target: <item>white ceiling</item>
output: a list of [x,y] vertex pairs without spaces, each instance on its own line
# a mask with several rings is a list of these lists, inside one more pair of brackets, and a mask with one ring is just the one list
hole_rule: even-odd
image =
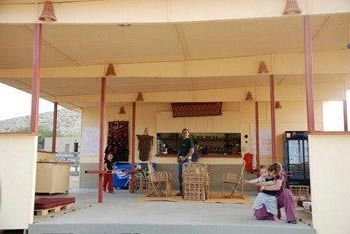
[[[39,3],[43,3],[48,0],[0,0],[0,5],[3,4],[26,4]],[[90,1],[91,3],[91,0],[49,0],[52,2],[79,2]]]
[[[303,22],[301,16],[256,20],[209,22],[175,24],[156,24],[134,25],[123,27],[109,24],[101,25],[78,25],[44,24],[43,29],[42,54],[41,62],[43,67],[73,66],[115,63],[129,63],[159,61],[173,61],[191,59],[220,58],[290,52],[299,52],[303,50]],[[164,91],[217,89],[268,85],[268,79],[260,76],[252,77],[221,77],[182,79],[184,78],[109,78],[107,84],[107,93],[127,93]],[[32,63],[33,25],[10,25],[0,24],[0,69],[17,68],[31,68]],[[340,14],[329,16],[312,16],[313,30],[314,50],[330,50],[343,49],[349,41],[348,33],[350,14]],[[65,78],[41,79],[41,97],[99,94],[100,79],[73,79]],[[0,76],[0,81],[25,91],[30,91],[30,80],[26,79],[9,80]],[[276,76],[276,85],[303,84],[303,76]],[[350,79],[349,77],[332,75],[332,79],[328,75],[314,77],[316,82],[329,82]],[[72,104],[82,108],[94,103],[76,103],[72,99]]]
[[[158,61],[171,61],[191,59],[219,58],[289,52],[299,52],[303,50],[303,18],[299,16],[254,20],[225,21],[173,24],[141,24],[124,27],[110,24],[100,25],[81,24],[77,25],[55,24],[44,24],[43,29],[42,56],[42,67],[91,65],[95,64],[118,63],[128,63]],[[0,27],[0,68],[30,68],[32,64],[33,25],[1,25]],[[330,16],[312,16],[314,41],[314,50],[344,49],[349,40],[348,30],[350,14],[339,14]]]

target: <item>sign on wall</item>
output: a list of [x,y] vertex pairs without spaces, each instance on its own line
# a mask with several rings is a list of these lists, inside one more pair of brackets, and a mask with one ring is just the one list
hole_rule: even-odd
[[82,150],[81,150],[83,155],[89,155],[94,156],[98,154],[99,148],[99,128],[89,127],[84,127],[82,131]]
[[[260,156],[265,157],[269,157],[272,155],[271,148],[271,130],[269,124],[264,124],[260,123],[259,130],[259,150]],[[251,128],[251,146],[252,152],[255,156],[256,154],[256,133],[255,128],[253,125]]]

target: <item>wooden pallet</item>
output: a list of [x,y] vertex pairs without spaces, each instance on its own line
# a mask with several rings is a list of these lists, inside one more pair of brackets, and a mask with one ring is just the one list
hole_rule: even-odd
[[34,215],[37,216],[47,216],[47,215],[52,213],[56,213],[56,214],[61,212],[63,210],[68,210],[72,209],[73,205],[73,203],[69,203],[71,204],[57,206],[55,207],[44,209],[42,209],[34,210]]

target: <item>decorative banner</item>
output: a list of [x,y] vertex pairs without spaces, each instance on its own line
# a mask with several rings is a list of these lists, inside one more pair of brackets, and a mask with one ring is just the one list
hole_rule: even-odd
[[145,135],[137,135],[138,141],[139,157],[141,161],[148,161],[150,156],[150,153],[153,141],[153,136]]
[[173,116],[174,118],[179,117],[186,117],[211,116],[222,115],[222,102],[194,102],[190,103],[186,102],[187,103],[171,103],[173,112]]
[[126,163],[129,159],[129,140],[128,121],[114,121],[108,123],[109,127],[108,135],[107,146],[105,150],[105,154],[109,153],[113,153],[115,161],[126,161]]

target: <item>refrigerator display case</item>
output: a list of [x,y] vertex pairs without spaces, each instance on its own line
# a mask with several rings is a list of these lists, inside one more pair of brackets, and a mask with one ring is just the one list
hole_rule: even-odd
[[289,185],[310,185],[309,157],[308,142],[308,137],[307,132],[303,131],[286,131],[284,134],[284,148],[285,170],[289,173],[288,182]]

